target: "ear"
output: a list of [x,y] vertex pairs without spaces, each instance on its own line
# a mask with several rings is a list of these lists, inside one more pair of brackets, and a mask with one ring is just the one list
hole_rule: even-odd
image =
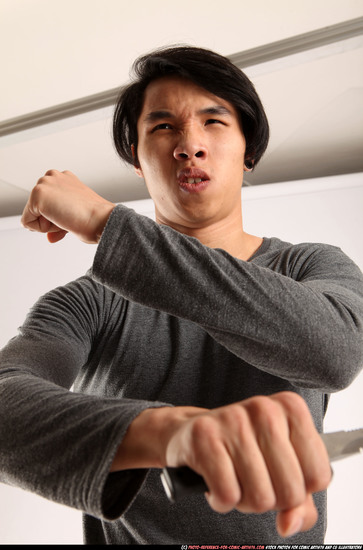
[[139,177],[143,178],[143,173],[138,161],[134,144],[131,145],[131,150],[134,163],[134,168],[135,172]]

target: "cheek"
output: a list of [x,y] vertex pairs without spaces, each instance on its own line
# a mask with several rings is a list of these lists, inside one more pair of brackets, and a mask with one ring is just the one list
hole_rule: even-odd
[[233,154],[234,162],[236,169],[243,172],[244,165],[245,151],[245,146],[244,142],[237,142],[235,148],[234,146]]
[[139,154],[139,160],[141,165],[144,172],[152,173],[158,171],[162,169],[163,160],[163,156],[157,148],[151,144],[140,144],[138,152]]
[[211,145],[215,151],[219,151],[219,154],[223,156],[226,160],[229,158],[235,161],[240,159],[244,160],[245,148],[246,150],[245,141],[239,136],[235,136],[232,138],[215,138],[211,144]]
[[140,165],[144,178],[146,182],[152,181],[154,175],[159,169],[158,165],[157,160],[152,154],[153,153],[148,151],[141,147],[139,150],[139,157],[138,155]]
[[[172,182],[174,173],[172,164],[169,160],[161,159],[159,155],[156,155],[151,152],[149,152],[140,163],[143,173],[144,180],[147,187],[152,198],[157,199],[163,198],[166,192],[172,191],[173,187]],[[147,157],[147,161],[143,160]]]
[[174,166],[173,157],[165,152],[158,150],[157,152],[154,150],[149,151],[147,164],[150,172],[160,183],[164,180],[169,180],[174,172]]

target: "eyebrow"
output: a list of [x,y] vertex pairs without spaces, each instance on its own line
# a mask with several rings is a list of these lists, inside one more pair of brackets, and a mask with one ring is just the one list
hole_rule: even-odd
[[[229,115],[231,117],[232,113],[227,107],[220,105],[215,105],[200,110],[196,113],[199,115],[207,114],[214,115],[224,116]],[[153,122],[158,120],[167,118],[172,119],[176,117],[170,111],[166,110],[156,110],[151,112],[147,114],[144,120],[146,122]]]
[[151,122],[162,119],[167,118],[175,118],[173,114],[170,112],[166,110],[156,110],[158,111],[153,111],[147,114],[147,115],[144,120],[147,122]]
[[231,116],[232,112],[226,107],[221,105],[217,105],[209,107],[208,107],[199,111],[198,110],[198,114],[202,114],[221,115],[227,115]]

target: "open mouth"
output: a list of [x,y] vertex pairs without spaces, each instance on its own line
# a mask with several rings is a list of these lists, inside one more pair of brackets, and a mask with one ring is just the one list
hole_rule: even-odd
[[192,184],[199,183],[204,180],[201,179],[203,178],[188,178],[187,181],[188,184]]
[[210,182],[210,179],[208,174],[202,170],[197,168],[189,168],[181,171],[178,175],[178,181],[179,185],[183,190],[191,192],[198,192],[206,188]]

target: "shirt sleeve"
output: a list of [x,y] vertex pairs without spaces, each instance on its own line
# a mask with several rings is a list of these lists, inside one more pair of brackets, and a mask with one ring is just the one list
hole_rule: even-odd
[[148,470],[133,470],[109,474],[110,465],[130,423],[144,409],[163,405],[140,400],[105,398],[71,392],[71,387],[80,369],[86,365],[94,342],[105,318],[109,315],[114,306],[112,294],[87,276],[49,293],[40,299],[29,314],[18,335],[0,351],[0,481],[31,491],[51,500],[76,508],[94,516],[109,520],[118,517],[128,506],[143,483]]
[[259,369],[289,381],[296,385],[328,392],[340,390],[350,384],[361,368],[363,361],[363,280],[361,271],[340,249],[327,245],[288,246],[259,265],[259,256],[252,262],[240,261],[222,250],[206,247],[196,239],[179,233],[168,227],[160,225],[122,206],[117,206],[111,214],[97,250],[93,266],[92,277],[127,299],[193,322],[204,328],[214,339],[245,361]]

